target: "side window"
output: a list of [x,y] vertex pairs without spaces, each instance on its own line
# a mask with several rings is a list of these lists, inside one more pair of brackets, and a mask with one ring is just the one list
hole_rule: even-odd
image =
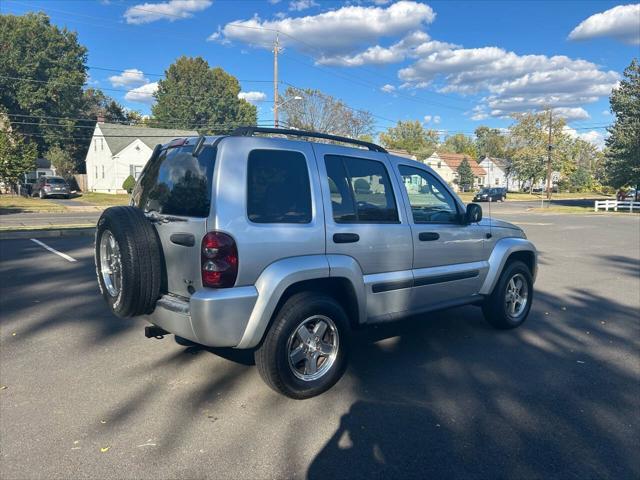
[[383,163],[377,161],[359,158],[333,155],[326,155],[325,160],[331,196],[333,218],[336,223],[395,223],[399,221],[396,204],[388,174]]
[[249,155],[248,163],[247,198],[247,214],[250,221],[257,223],[287,223],[302,224],[311,222],[312,214],[310,184],[309,175],[305,156],[299,152],[279,150],[254,150]]
[[403,165],[399,165],[399,170],[408,195],[414,221],[416,224],[423,223],[459,223],[458,208],[454,199],[437,179],[427,172],[420,169]]

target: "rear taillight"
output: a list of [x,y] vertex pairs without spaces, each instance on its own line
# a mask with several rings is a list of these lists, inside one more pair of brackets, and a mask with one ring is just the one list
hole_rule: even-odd
[[202,282],[204,287],[219,288],[224,288],[233,287],[237,278],[238,266],[238,256],[236,244],[232,237],[224,233],[218,232],[209,232],[203,237],[201,251],[201,260]]

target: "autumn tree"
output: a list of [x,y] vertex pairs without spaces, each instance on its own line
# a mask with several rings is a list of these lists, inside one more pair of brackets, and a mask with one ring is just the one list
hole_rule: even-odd
[[348,106],[342,101],[320,91],[312,89],[300,89],[289,87],[285,91],[280,103],[286,125],[291,128],[314,131],[324,133],[345,136],[358,139],[369,140],[373,132],[374,122],[372,114],[367,111],[355,109]]
[[215,133],[225,131],[241,125],[255,125],[257,121],[257,108],[238,96],[240,89],[239,81],[219,67],[211,68],[206,60],[201,57],[190,57],[182,56],[165,71],[165,78],[158,82],[158,89],[155,94],[156,102],[152,108],[153,119],[149,122],[151,126],[174,128],[194,129],[202,133]]
[[438,148],[439,151],[449,153],[465,154],[474,159],[478,159],[478,155],[475,144],[472,138],[461,133],[458,133],[446,138],[444,143]]
[[506,136],[498,129],[492,128],[485,126],[480,126],[475,129],[475,145],[479,161],[485,157],[500,158],[504,158],[506,153],[505,151],[507,140]]
[[610,98],[610,107],[616,118],[614,123],[608,130],[610,135],[606,140],[606,158],[605,165],[606,173],[609,183],[616,188],[631,184],[640,190],[640,65],[637,59],[633,59],[630,65],[624,70],[624,77],[619,86],[612,91]]
[[417,121],[398,121],[395,127],[388,128],[386,132],[380,134],[380,140],[385,147],[392,149],[405,150],[411,154],[415,155],[421,160],[430,156],[437,148],[439,138],[438,134],[435,130],[425,129],[422,123]]

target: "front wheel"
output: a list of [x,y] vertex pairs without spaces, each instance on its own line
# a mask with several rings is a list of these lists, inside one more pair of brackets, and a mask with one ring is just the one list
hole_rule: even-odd
[[492,293],[485,301],[483,305],[484,316],[488,323],[499,329],[511,329],[520,326],[526,319],[530,310],[533,298],[533,279],[530,271],[526,264],[520,261],[514,261],[507,265],[501,275]]
[[320,394],[332,387],[341,377],[345,370],[349,337],[349,324],[346,314],[338,302],[328,296],[311,292],[304,292],[292,296],[279,311],[259,348],[255,351],[255,359],[259,372],[265,383],[277,392],[295,399],[306,399]]

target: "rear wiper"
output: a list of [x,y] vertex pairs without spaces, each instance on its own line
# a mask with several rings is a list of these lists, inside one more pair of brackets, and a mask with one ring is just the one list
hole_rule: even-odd
[[187,220],[183,218],[167,215],[163,215],[156,211],[148,211],[144,213],[147,218],[153,223],[158,223],[181,222],[186,222]]

